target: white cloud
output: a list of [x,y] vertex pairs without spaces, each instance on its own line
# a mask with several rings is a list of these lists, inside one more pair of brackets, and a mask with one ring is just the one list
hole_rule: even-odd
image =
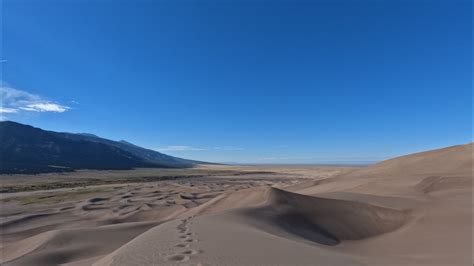
[[11,108],[6,108],[0,107],[0,113],[17,113],[18,111],[17,109]]
[[200,151],[207,150],[207,149],[195,147],[182,145],[177,145],[173,146],[168,146],[155,149],[158,151]]
[[54,103],[38,103],[34,104],[29,104],[25,107],[20,107],[20,109],[28,111],[45,112],[55,112],[60,113],[64,112],[69,109],[69,107],[61,105]]
[[0,85],[0,113],[7,114],[18,113],[22,111],[25,112],[48,112],[61,113],[66,111],[71,108],[69,107],[44,98],[38,95],[32,94],[28,92],[20,90],[4,85]]

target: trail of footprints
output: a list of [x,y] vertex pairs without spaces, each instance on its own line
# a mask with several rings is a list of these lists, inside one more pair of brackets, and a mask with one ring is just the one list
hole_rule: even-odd
[[192,248],[192,243],[197,241],[197,239],[193,238],[194,234],[191,230],[190,227],[192,220],[193,216],[190,216],[181,220],[181,222],[176,228],[178,232],[178,238],[181,242],[174,246],[178,249],[178,252],[167,257],[167,261],[179,262],[183,262],[189,260],[191,256],[199,253],[199,251]]

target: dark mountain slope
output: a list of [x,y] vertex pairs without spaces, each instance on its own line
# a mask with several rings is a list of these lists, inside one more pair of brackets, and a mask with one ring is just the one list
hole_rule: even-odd
[[58,133],[63,135],[63,137],[73,140],[82,140],[101,143],[115,147],[128,152],[150,163],[162,165],[165,165],[169,167],[189,167],[198,162],[193,161],[179,158],[171,156],[152,150],[140,147],[128,142],[123,140],[119,141],[114,141],[106,139],[90,134],[84,134]]
[[131,169],[137,167],[191,167],[193,162],[152,151],[124,142],[118,142],[105,139],[89,134],[81,134],[61,133],[43,130],[38,128],[9,121],[1,121],[0,126],[0,173],[32,173],[66,171],[71,171],[75,169]]

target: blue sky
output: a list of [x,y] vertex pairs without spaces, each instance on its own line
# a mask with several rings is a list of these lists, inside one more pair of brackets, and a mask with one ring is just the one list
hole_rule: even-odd
[[471,141],[472,108],[472,14],[471,1],[448,0],[444,1],[363,0],[265,1],[24,1],[4,0],[2,8],[2,118],[52,130],[93,133],[111,139],[125,139],[136,144],[186,158],[225,162],[292,163],[371,161],[423,150],[464,143]]

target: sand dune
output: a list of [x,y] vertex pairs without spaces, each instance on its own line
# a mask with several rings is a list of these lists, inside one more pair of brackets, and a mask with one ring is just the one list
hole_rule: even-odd
[[[266,264],[289,265],[294,263],[310,265],[316,261],[325,265],[360,265],[358,261],[323,247],[336,245],[345,240],[363,239],[395,230],[409,220],[409,211],[392,209],[349,201],[320,198],[293,193],[273,188],[265,188],[260,191],[265,197],[265,203],[257,201],[251,202],[259,207],[233,208],[233,201],[226,202],[232,210],[198,217],[190,216],[181,220],[182,228],[179,221],[170,222],[156,227],[137,238],[102,260],[98,261],[95,265],[153,265],[177,262],[201,263],[213,265],[259,265]],[[208,203],[207,209],[215,204],[220,205],[225,203],[217,201]],[[151,256],[140,256],[138,254],[155,254]],[[250,193],[256,191],[240,191]]]
[[[236,209],[253,200],[251,194],[257,198],[262,198],[258,192],[260,188],[275,184],[290,184],[305,177],[270,175],[243,176],[236,178],[234,174],[227,176],[206,176],[197,178],[146,183],[132,183],[94,186],[82,188],[69,188],[54,190],[3,194],[1,199],[2,209],[0,220],[1,230],[0,262],[4,265],[50,265],[58,264],[88,265],[123,245],[153,226],[191,213],[202,214],[230,208],[225,202],[234,199]],[[257,189],[251,193],[239,191]],[[42,178],[31,176],[36,179]]]
[[[234,265],[472,265],[472,144],[468,144],[395,158],[372,166],[356,169],[344,169],[331,175],[313,168],[295,170],[279,169],[284,175],[240,179],[236,177],[206,177],[181,181],[169,181],[147,185],[126,186],[87,196],[69,204],[62,203],[52,209],[44,205],[35,213],[17,212],[13,205],[9,210],[10,214],[2,218],[2,236],[13,241],[2,247],[2,260],[13,265],[32,265],[68,263],[68,265]],[[70,226],[60,227],[56,223],[70,222]]]
[[[295,233],[304,238],[308,238],[309,232],[314,230],[322,233],[338,242],[344,240],[359,240],[392,231],[399,228],[409,220],[410,216],[410,210],[399,210],[346,200],[321,198],[303,195],[286,191],[280,189],[270,188],[269,198],[270,204],[264,207],[252,211],[253,215],[260,216],[266,214],[273,217],[272,221],[281,225],[287,230]],[[305,229],[301,233],[300,229]]]

